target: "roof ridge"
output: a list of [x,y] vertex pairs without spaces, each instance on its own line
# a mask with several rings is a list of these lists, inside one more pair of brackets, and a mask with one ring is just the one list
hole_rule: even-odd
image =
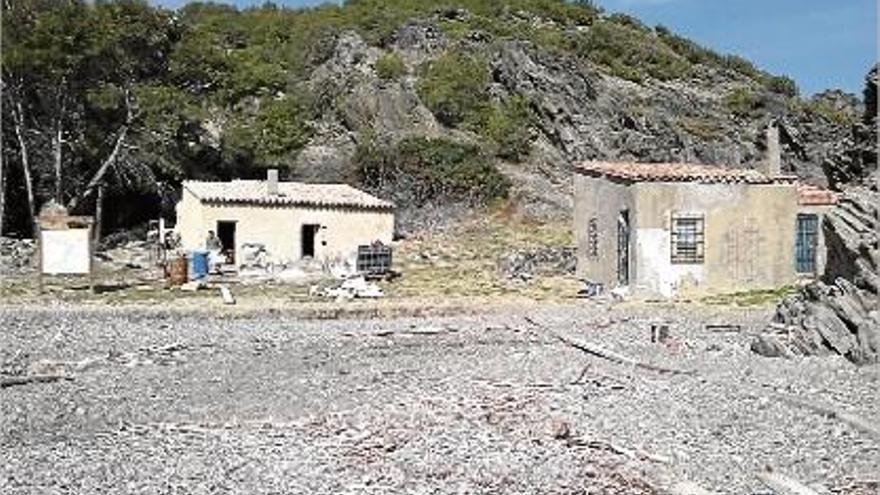
[[605,177],[636,182],[640,181],[653,182],[683,182],[688,181],[708,183],[726,183],[733,182],[759,184],[770,184],[785,181],[789,181],[794,177],[788,176],[770,177],[758,170],[752,168],[736,167],[729,167],[722,165],[705,164],[681,162],[645,162],[594,160],[586,160],[573,165],[576,171],[596,174]]
[[267,195],[266,180],[236,179],[228,181],[184,181],[184,187],[202,202],[242,203],[286,205],[345,206],[371,208],[393,208],[394,204],[346,183],[312,183],[288,181],[278,183],[280,195]]

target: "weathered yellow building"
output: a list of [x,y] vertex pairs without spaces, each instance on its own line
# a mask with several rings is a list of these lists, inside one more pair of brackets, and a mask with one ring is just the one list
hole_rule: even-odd
[[204,249],[209,231],[216,233],[230,262],[237,263],[236,253],[241,253],[243,244],[258,244],[264,247],[270,261],[277,263],[290,263],[307,257],[323,261],[351,259],[356,256],[358,246],[379,242],[390,245],[394,230],[394,204],[344,184],[310,184],[278,181],[277,171],[270,170],[266,181],[236,180],[229,182],[211,182],[187,181],[183,183],[181,199],[177,206],[177,230],[183,248],[187,250]]
[[575,230],[578,247],[578,273],[581,278],[608,288],[626,286],[638,293],[665,296],[696,295],[778,287],[796,282],[800,278],[813,276],[820,271],[822,262],[817,215],[836,198],[815,189],[799,189],[794,177],[763,173],[756,170],[734,169],[688,164],[667,164],[588,162],[575,167]]

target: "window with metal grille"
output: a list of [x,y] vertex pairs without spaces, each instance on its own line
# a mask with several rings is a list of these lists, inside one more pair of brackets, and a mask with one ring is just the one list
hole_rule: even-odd
[[588,255],[591,257],[598,257],[598,221],[596,217],[589,218],[588,227]]
[[699,214],[673,214],[671,229],[671,262],[677,264],[698,264],[704,262],[704,241],[705,237],[704,226],[704,216]]
[[814,214],[798,214],[796,224],[796,269],[797,273],[806,274],[812,274],[816,272],[816,248],[818,241],[818,216]]

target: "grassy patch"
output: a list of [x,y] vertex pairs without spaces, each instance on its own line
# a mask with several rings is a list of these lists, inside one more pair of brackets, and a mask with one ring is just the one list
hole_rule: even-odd
[[406,67],[400,55],[393,53],[387,53],[380,57],[375,63],[375,67],[378,77],[385,80],[394,80],[399,78],[406,74]]
[[744,307],[755,306],[768,306],[778,304],[783,298],[796,292],[797,288],[793,286],[785,286],[774,289],[756,290],[738,292],[708,296],[702,299],[702,302],[713,305],[724,305]]
[[710,119],[701,117],[682,117],[679,121],[681,128],[690,134],[701,138],[705,140],[714,140],[719,138],[723,135],[723,130],[719,123]]
[[399,279],[387,284],[385,288],[391,297],[440,299],[455,298],[522,298],[536,300],[560,300],[573,297],[580,285],[573,277],[558,276],[538,277],[527,283],[508,279],[497,271],[496,260],[503,254],[516,250],[555,246],[569,246],[573,244],[573,236],[569,222],[533,223],[511,218],[500,208],[484,217],[477,216],[445,231],[428,233],[403,241],[395,252],[395,266],[404,275]]

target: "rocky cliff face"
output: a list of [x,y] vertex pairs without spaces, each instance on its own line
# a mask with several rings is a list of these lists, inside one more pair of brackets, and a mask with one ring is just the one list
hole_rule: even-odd
[[[498,103],[524,97],[532,112],[530,154],[518,163],[496,160],[497,165],[513,182],[513,194],[524,210],[540,217],[568,215],[571,210],[569,164],[586,159],[653,161],[691,161],[725,166],[750,167],[763,158],[762,129],[771,118],[781,123],[785,170],[815,184],[836,186],[860,176],[876,164],[876,147],[853,150],[853,126],[869,127],[853,118],[864,110],[857,97],[833,91],[804,102],[770,92],[740,73],[712,67],[701,67],[689,79],[662,81],[648,79],[637,83],[609,75],[584,60],[543,49],[523,40],[489,41],[475,35],[452,42],[436,19],[413,20],[400,28],[382,48],[369,45],[352,31],[338,36],[332,55],[310,75],[307,86],[328,109],[314,127],[317,132],[300,154],[293,174],[307,180],[356,180],[358,171],[354,158],[358,145],[368,139],[391,143],[412,135],[441,137],[478,144],[481,138],[468,130],[443,126],[419,98],[418,86],[426,65],[451,48],[479,54],[489,62],[491,77],[488,94]],[[388,54],[398,55],[405,65],[405,75],[392,80],[381,79],[376,70],[376,60]],[[730,98],[738,92],[750,95],[745,102]],[[876,70],[872,79],[876,95]]]

